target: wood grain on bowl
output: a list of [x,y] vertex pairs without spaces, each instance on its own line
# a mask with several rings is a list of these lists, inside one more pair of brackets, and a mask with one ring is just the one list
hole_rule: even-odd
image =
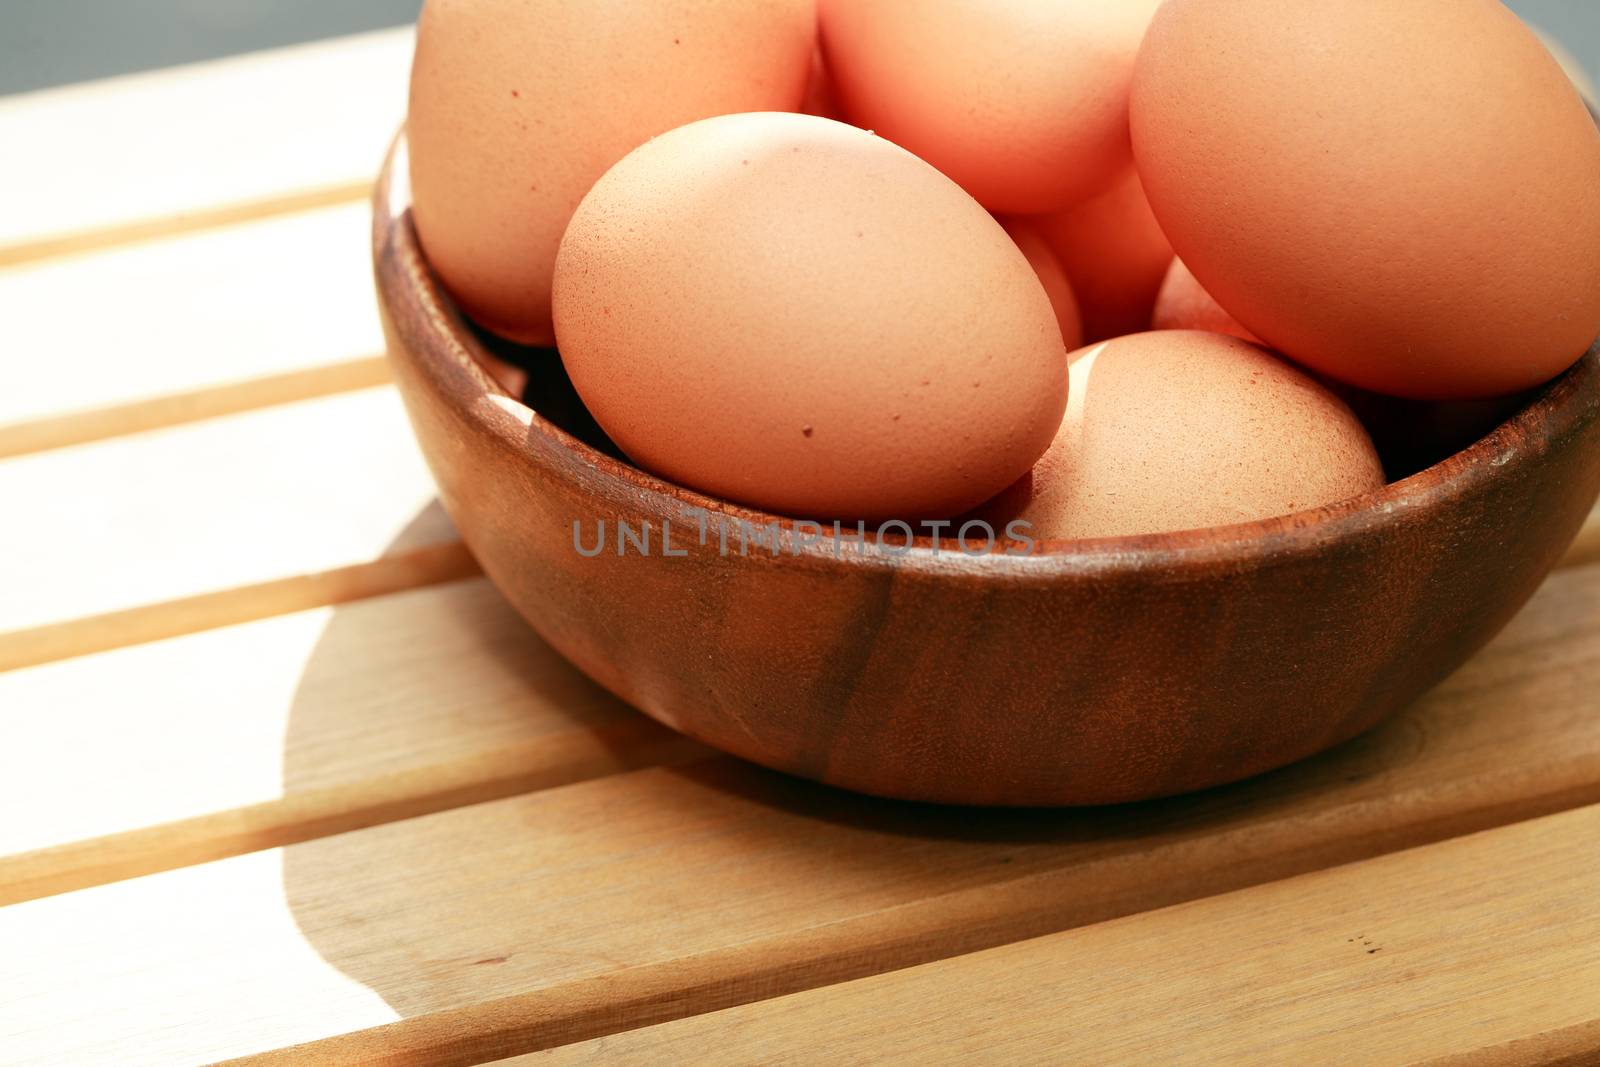
[[[375,195],[374,248],[379,294],[396,379],[445,506],[486,572],[542,636],[589,675],[650,715],[690,736],[770,767],[868,793],[938,802],[1033,805],[1100,804],[1179,793],[1259,774],[1350,738],[1408,704],[1459,665],[1507,623],[1567,548],[1600,492],[1600,350],[1594,351],[1491,434],[1440,464],[1364,498],[1264,522],[1177,534],[1040,545],[1033,555],[970,557],[920,541],[901,553],[852,550],[790,521],[701,497],[588,447],[503,392],[474,359],[481,345],[433,281],[410,227],[402,140]],[[776,551],[736,539],[740,523],[773,528]],[[614,536],[619,523],[655,538],[647,552]],[[602,522],[613,535],[599,556],[578,551],[574,527],[592,549]],[[662,553],[661,534],[670,526],[672,556]]]

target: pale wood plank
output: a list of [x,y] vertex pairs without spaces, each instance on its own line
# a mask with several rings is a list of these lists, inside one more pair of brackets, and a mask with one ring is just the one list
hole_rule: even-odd
[[1574,566],[1600,562],[1600,506],[1591,513],[1578,535],[1574,544],[1561,562],[1560,566]]
[[0,675],[0,707],[8,714],[0,760],[0,811],[29,813],[0,821],[0,905],[702,753],[599,689],[542,643],[482,578],[348,605],[302,612]]
[[386,357],[372,356],[235,382],[210,385],[98,409],[67,412],[0,427],[0,458],[74,445],[248,411],[269,406],[370,387],[391,381]]
[[1600,1062],[1600,808],[1590,807],[1327,871],[902,971],[501,1062],[527,1067],[537,1064],[1088,1063],[1109,1065],[1345,1063],[1393,1067],[1451,1060],[1482,1063]]
[[[277,613],[459,576],[474,568],[434,500],[434,490],[393,389],[384,386],[103,442],[19,457],[0,463],[0,497],[8,508],[6,551],[0,558],[0,670]],[[350,569],[382,559],[386,568]]]
[[387,377],[369,258],[369,211],[364,203],[352,204],[0,271],[0,331],[7,349],[26,356],[15,361],[12,386],[0,396],[0,458],[383,382]]
[[0,201],[14,207],[0,215],[0,266],[224,223],[274,212],[304,209],[362,197],[404,113],[412,34],[409,28],[376,32],[0,99],[0,140],[10,160],[27,163],[0,168]]
[[1486,653],[1400,721],[1316,761],[1237,787],[1151,805],[1087,812],[972,812],[876,802],[796,782],[719,758],[671,769],[647,769],[0,909],[0,941],[31,962],[26,974],[0,972],[0,1045],[18,1054],[71,1059],[115,1048],[119,1063],[186,1062],[253,1053],[288,1063],[471,1063],[610,1033],[1046,934],[1600,800],[1600,727],[1592,697],[1600,683],[1600,568],[1563,571]]

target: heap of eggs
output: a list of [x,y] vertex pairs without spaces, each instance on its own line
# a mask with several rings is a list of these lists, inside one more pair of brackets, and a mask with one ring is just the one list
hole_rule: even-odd
[[[709,495],[799,518],[920,521],[967,516],[1031,524],[1035,540],[1150,533],[1262,519],[1358,496],[1385,482],[1369,411],[1467,412],[1481,432],[1511,398],[1561,374],[1600,334],[1600,138],[1579,93],[1539,38],[1494,0],[615,0],[428,0],[419,25],[408,128],[415,228],[430,263],[461,309],[485,329],[561,362],[598,426],[640,467]],[[1463,420],[1405,417],[1406,429]]]

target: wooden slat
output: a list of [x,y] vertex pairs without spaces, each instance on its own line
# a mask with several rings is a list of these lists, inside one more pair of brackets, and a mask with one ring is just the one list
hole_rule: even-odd
[[659,762],[702,750],[632,711],[588,681],[547,648],[482,578],[343,606],[304,612],[0,675],[5,742],[0,748],[0,811],[29,813],[0,821],[0,905]]
[[1360,1064],[1376,1067],[1447,1062],[1490,1064],[1600,1063],[1600,808],[1591,807],[1349,866],[929,965],[512,1060],[502,1064],[766,1064],[843,1063],[904,1064],[1020,1063],[1167,1064]]
[[472,1063],[627,1029],[1054,932],[1600,800],[1600,721],[1592,712],[1600,674],[1600,567],[1565,570],[1486,653],[1402,719],[1334,753],[1248,784],[1169,802],[1089,812],[976,812],[867,801],[716,758],[679,768],[642,770],[0,909],[0,943],[31,965],[22,973],[0,970],[0,1048],[69,1061],[114,1048],[119,1063],[185,1062],[252,1053],[291,1063]]
[[14,352],[12,387],[0,394],[0,458],[380,383],[387,379],[369,261],[368,208],[360,202],[0,271],[0,334],[8,351]]
[[1600,562],[1600,505],[1591,514],[1579,534],[1575,542],[1562,562],[1561,566],[1574,566]]
[[10,165],[0,167],[0,201],[13,208],[0,214],[0,265],[233,222],[275,212],[306,209],[362,197],[404,113],[412,31],[401,28],[0,99],[0,141]]
[[0,563],[0,670],[461,576],[475,570],[442,512],[394,391],[386,386],[92,444],[9,459],[0,464],[0,499],[7,503],[6,550]]

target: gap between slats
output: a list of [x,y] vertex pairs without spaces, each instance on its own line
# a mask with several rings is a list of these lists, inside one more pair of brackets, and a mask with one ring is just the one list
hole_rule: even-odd
[[120,246],[192,234],[202,231],[363,200],[371,194],[372,181],[359,180],[319,189],[303,190],[255,200],[187,211],[170,216],[124,222],[0,247],[0,269],[66,256],[110,249]]
[[211,386],[110,407],[69,413],[0,427],[0,459],[81,444],[158,429],[385,384],[391,380],[386,357],[379,355],[243,381]]
[[0,748],[0,810],[32,810],[29,819],[0,821],[0,905],[602,776],[617,771],[702,757],[706,750],[637,713],[591,682],[538,639],[484,578],[473,578],[344,605],[304,611],[0,675],[0,706],[10,744]]
[[479,566],[461,542],[452,542],[318,573],[301,575],[0,634],[0,672],[18,669],[318,607],[330,606],[461,579],[479,573]]
[[0,857],[0,907],[44,897],[311,840],[638,769],[706,758],[706,752],[693,742],[670,733],[644,717],[636,715],[605,725],[520,743],[502,744],[450,763],[420,766],[356,781],[339,788],[297,791],[278,799],[26,853]]
[[127,437],[16,457],[0,462],[0,496],[29,520],[12,525],[0,566],[0,663],[9,668],[437,582],[476,570],[436,502],[434,488],[393,387],[383,386],[290,403]]
[[[353,203],[0,272],[0,301],[8,342],[29,354],[12,391],[0,398],[0,458],[80,444],[372,386],[388,380],[369,259],[369,212],[363,203]],[[83,315],[84,293],[95,293],[95,315]]]

